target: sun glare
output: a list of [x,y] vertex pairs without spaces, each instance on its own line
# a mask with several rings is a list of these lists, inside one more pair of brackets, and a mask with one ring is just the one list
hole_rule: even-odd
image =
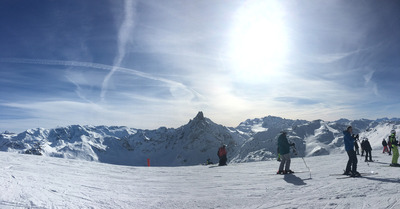
[[287,37],[283,20],[283,15],[277,4],[272,1],[249,1],[241,7],[237,13],[231,40],[230,61],[234,74],[239,78],[251,82],[255,82],[272,75],[278,72],[286,58],[287,46]]

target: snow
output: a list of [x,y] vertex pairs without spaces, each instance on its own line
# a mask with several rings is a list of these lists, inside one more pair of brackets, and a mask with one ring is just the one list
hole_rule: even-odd
[[[0,152],[0,208],[159,208],[315,208],[400,208],[398,197],[400,180],[399,175],[400,168],[394,168],[387,166],[392,159],[379,148],[373,150],[372,155],[375,162],[367,163],[359,156],[358,171],[365,173],[375,172],[379,174],[358,178],[339,179],[329,174],[338,174],[342,173],[347,161],[347,157],[345,153],[308,157],[304,158],[312,173],[307,172],[290,175],[274,175],[279,165],[275,160],[258,162],[230,164],[222,167],[215,166],[145,167],[115,165],[88,161],[19,154],[7,152]],[[292,159],[291,169],[295,171],[309,171],[300,157]]]
[[262,124],[258,124],[258,125],[252,127],[252,131],[255,133],[262,132],[263,131],[267,131],[268,129],[269,128],[264,128],[263,129]]

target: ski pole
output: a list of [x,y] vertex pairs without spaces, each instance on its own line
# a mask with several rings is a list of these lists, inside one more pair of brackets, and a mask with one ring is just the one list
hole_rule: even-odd
[[[306,163],[304,157],[301,157],[306,167],[309,171],[310,175],[310,179],[312,179],[311,172],[311,170]],[[295,145],[293,145],[293,150],[295,154],[296,155],[297,155],[297,151],[295,147]]]
[[305,165],[309,171],[310,175],[310,179],[312,179],[311,172],[311,170],[306,163],[304,157],[302,157],[303,161]]

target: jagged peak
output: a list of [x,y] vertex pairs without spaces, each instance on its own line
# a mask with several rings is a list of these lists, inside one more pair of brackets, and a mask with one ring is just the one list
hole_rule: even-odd
[[199,111],[195,118],[193,119],[196,120],[204,120],[204,115],[202,111]]
[[204,124],[205,120],[205,119],[204,115],[202,111],[199,111],[195,118],[193,118],[193,119],[189,121],[190,126],[192,126],[200,124]]

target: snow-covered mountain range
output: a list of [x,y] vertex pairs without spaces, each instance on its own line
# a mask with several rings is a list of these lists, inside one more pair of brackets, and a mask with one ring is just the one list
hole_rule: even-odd
[[289,140],[295,143],[299,156],[307,156],[324,155],[343,151],[343,136],[342,132],[348,125],[352,125],[355,133],[360,135],[360,139],[368,138],[373,148],[380,148],[382,139],[387,139],[391,129],[399,130],[400,124],[400,119],[395,118],[391,119],[386,118],[375,120],[353,120],[341,119],[337,121],[329,122],[321,120],[310,121],[302,120],[293,120],[270,116],[262,118],[249,119],[239,124],[236,128],[222,126],[205,117],[201,111],[191,120],[187,124],[175,129],[162,127],[155,130],[143,130],[125,127],[107,126],[88,126],[74,125],[52,129],[37,128],[28,130],[18,134],[5,132],[0,135],[0,151],[34,154],[56,157],[94,161],[114,164],[143,166],[147,165],[148,158],[153,166],[178,166],[203,164],[208,158],[215,162],[219,161],[216,153],[219,146],[227,144],[228,162],[246,162],[267,160],[275,158],[277,154],[276,138],[282,130],[287,130]]

